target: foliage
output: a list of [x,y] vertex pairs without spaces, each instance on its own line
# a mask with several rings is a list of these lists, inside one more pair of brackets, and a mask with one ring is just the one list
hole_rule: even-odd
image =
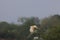
[[[36,34],[36,35],[39,35],[41,39],[42,38],[43,40],[60,40],[60,15],[54,15],[55,16],[47,17],[47,18],[45,18],[41,22],[40,19],[38,17],[22,17],[22,18],[20,18],[18,20],[19,23],[22,23],[19,25],[18,24],[13,24],[13,23],[10,24],[10,23],[7,22],[0,22],[0,38],[14,38],[18,40],[33,40],[33,35],[29,39],[27,39],[28,35],[30,34],[29,29],[31,25],[37,25],[39,27],[39,31],[38,34]],[[35,35],[35,34],[34,35]]]
[[[30,17],[30,18],[25,17],[25,18],[23,17],[23,18],[20,18],[18,19],[18,22],[22,23],[23,24],[17,25],[17,24],[13,24],[12,22],[11,24],[7,23],[7,22],[0,22],[0,35],[2,35],[0,36],[2,38],[4,37],[4,38],[16,38],[17,40],[26,40],[27,37],[30,33],[29,33],[29,29],[31,25],[35,25],[37,23],[41,22],[39,21],[39,19],[36,19],[36,17]],[[4,36],[2,37],[2,36]],[[36,20],[35,20],[36,19]],[[39,25],[40,25],[40,24]]]
[[[43,29],[43,31],[41,35],[42,35],[42,37],[44,40],[60,40],[59,36],[60,37],[60,16],[59,15],[55,15],[48,18],[48,20],[46,19],[46,20],[44,20],[47,23],[44,25],[42,24],[43,25],[43,28],[42,29]],[[46,24],[48,24],[46,25]],[[46,21],[47,21],[47,22]],[[45,29],[45,30],[44,30]]]

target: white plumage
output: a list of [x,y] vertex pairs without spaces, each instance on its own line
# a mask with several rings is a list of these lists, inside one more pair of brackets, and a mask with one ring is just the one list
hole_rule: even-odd
[[30,27],[30,32],[32,33],[36,30],[34,29],[38,29],[39,28],[35,25],[31,26]]

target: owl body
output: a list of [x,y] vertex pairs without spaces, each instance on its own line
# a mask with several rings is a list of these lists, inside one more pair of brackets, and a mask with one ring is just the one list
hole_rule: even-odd
[[31,26],[30,27],[30,32],[32,33],[37,29],[39,28],[35,25]]

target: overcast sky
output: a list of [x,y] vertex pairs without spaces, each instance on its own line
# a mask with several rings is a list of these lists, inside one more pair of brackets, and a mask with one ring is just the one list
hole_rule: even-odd
[[0,0],[0,21],[4,21],[13,22],[17,22],[18,17],[25,17],[38,16],[36,17],[42,18],[52,15],[56,14],[60,14],[60,0]]

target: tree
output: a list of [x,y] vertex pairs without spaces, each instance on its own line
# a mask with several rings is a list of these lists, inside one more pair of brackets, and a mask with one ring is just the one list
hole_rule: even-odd
[[[28,17],[22,17],[24,18],[19,18],[18,21],[19,22],[23,23],[22,24],[21,30],[22,28],[21,32],[20,36],[21,34],[21,40],[23,40],[23,38],[27,38],[29,34],[30,34],[29,29],[31,25],[38,25],[39,27],[40,23],[40,19],[37,17],[30,17],[26,18]],[[29,40],[30,40],[30,39],[29,38]]]
[[[45,24],[44,25],[42,24],[43,25],[43,29],[41,30],[43,30],[45,31],[41,33],[43,34],[41,34],[43,39],[46,40],[60,40],[59,36],[60,38],[60,15],[53,15],[55,16],[48,17],[46,20],[46,21],[44,19],[43,23],[45,21]],[[45,29],[46,30],[44,30],[44,29]]]

